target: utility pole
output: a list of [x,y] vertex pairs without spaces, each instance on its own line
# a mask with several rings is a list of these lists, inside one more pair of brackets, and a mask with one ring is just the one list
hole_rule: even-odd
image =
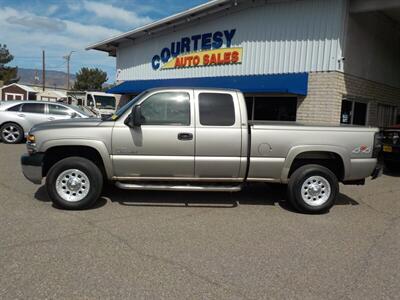
[[72,51],[67,55],[62,57],[65,59],[66,59],[67,63],[67,90],[70,90],[70,62],[71,56],[73,52],[77,52],[76,51]]
[[42,53],[42,86],[44,92],[45,90],[45,79],[46,81],[45,72],[45,51],[43,48]]

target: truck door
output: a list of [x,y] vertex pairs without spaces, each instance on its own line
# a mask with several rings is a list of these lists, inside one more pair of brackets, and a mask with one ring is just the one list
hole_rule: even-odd
[[195,140],[193,90],[170,90],[168,91],[157,91],[149,94],[141,103],[142,125],[139,127],[131,128],[119,121],[114,128],[112,142],[112,147],[114,171],[117,177],[159,179],[194,177],[194,144]]
[[240,111],[236,92],[217,92],[195,91],[196,114],[197,118],[196,123],[195,167],[195,176],[201,178],[206,178],[224,180],[231,180],[239,177],[241,161],[242,133]]

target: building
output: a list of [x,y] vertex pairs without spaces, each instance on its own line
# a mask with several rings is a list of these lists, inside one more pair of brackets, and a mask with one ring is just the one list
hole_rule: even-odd
[[188,86],[237,88],[245,92],[249,119],[297,121],[306,123],[347,124],[386,126],[400,121],[400,1],[396,0],[215,0],[87,47],[104,52],[116,57],[117,80],[120,84],[109,91],[129,97],[149,88],[160,86]]
[[33,100],[50,101],[54,102],[59,101],[67,98],[67,94],[65,89],[58,89],[46,87],[43,91],[43,87],[38,85],[27,85],[23,84],[13,83],[0,88],[0,100],[10,101],[11,100]]

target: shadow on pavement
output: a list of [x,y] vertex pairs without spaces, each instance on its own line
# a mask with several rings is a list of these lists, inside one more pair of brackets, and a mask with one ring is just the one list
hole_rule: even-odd
[[[121,205],[130,206],[144,206],[167,207],[191,207],[230,208],[235,208],[240,205],[244,205],[273,206],[278,205],[284,209],[292,212],[296,212],[287,200],[286,193],[286,186],[275,184],[264,184],[252,184],[244,188],[241,192],[233,193],[191,192],[171,192],[149,191],[133,191],[121,190],[111,185],[106,188],[103,193],[103,197],[112,202],[117,202]],[[335,205],[360,205],[357,201],[343,194],[340,194]]]
[[[51,200],[48,195],[47,192],[46,187],[43,185],[35,192],[34,197],[37,200],[41,202],[51,202]],[[102,197],[97,201],[96,202],[90,209],[95,209],[100,208],[107,204],[107,199],[106,199]],[[61,208],[54,204],[52,204],[53,207],[58,209],[62,209]]]
[[[183,208],[187,207],[214,208],[235,208],[241,205],[273,206],[278,205],[282,208],[291,212],[296,212],[286,200],[286,186],[274,184],[252,184],[246,187],[240,192],[235,193],[197,192],[174,192],[152,191],[132,191],[119,189],[110,184],[105,186],[102,196],[91,209],[95,209],[103,207],[108,201],[115,202],[125,206],[158,207],[172,207]],[[357,201],[341,193],[336,201],[336,205],[360,205]],[[46,190],[45,186],[41,186],[35,193],[35,199],[42,202],[51,202]]]
[[400,177],[400,167],[395,167],[397,168],[393,167],[389,168],[386,166],[384,168],[383,174],[388,176],[395,177]]

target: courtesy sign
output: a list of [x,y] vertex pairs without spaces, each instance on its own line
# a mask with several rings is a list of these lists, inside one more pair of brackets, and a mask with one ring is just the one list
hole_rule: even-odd
[[168,46],[163,48],[160,53],[153,56],[151,63],[153,70],[160,70],[208,66],[235,64],[242,62],[243,48],[231,48],[233,39],[236,33],[236,29],[232,29],[228,30],[223,30],[212,32],[207,32],[202,34],[198,34],[183,37],[179,40],[171,42]]

